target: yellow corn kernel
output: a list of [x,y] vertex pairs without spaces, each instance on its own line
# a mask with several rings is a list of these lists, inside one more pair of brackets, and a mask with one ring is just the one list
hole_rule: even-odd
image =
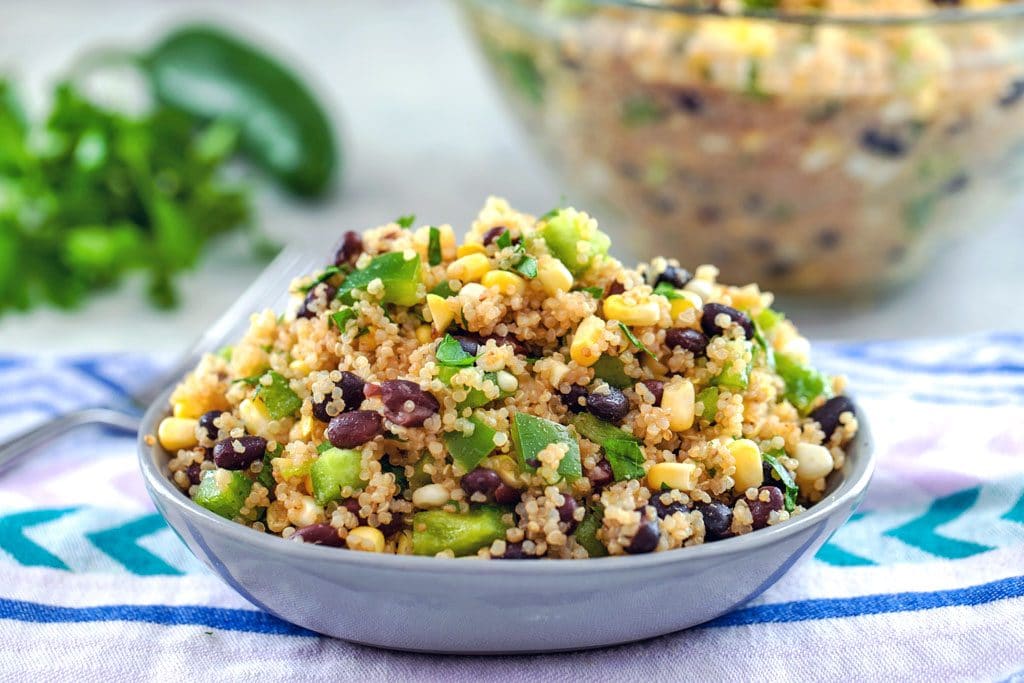
[[396,543],[396,553],[402,555],[413,554],[412,536],[410,532],[405,531],[398,535]]
[[458,258],[449,265],[446,272],[449,279],[457,279],[464,283],[479,281],[485,274],[491,270],[490,262],[486,255],[482,253],[472,253]]
[[305,441],[308,441],[313,436],[314,428],[314,418],[310,415],[303,415],[299,423],[299,428],[300,438]]
[[421,325],[416,328],[415,333],[417,341],[422,345],[427,344],[432,340],[432,336],[431,327],[428,325]]
[[182,449],[190,448],[199,444],[195,433],[198,422],[195,418],[169,417],[162,420],[158,427],[158,440],[164,449],[172,453]]
[[728,448],[734,459],[736,471],[733,475],[735,492],[743,492],[750,488],[759,487],[763,481],[763,474],[761,453],[756,443],[749,439],[739,439],[729,443]]
[[688,310],[693,309],[702,310],[703,303],[699,296],[692,292],[683,290],[679,292],[680,298],[670,299],[670,309],[672,320],[676,319],[679,315]]
[[440,332],[444,332],[449,326],[454,318],[454,313],[446,299],[434,294],[426,294],[427,304],[433,323],[434,329]]
[[313,369],[305,359],[297,359],[289,363],[289,368],[294,371],[298,375],[308,375]]
[[694,422],[695,412],[695,393],[693,384],[688,380],[683,380],[671,383],[665,386],[661,403],[662,408],[666,409],[669,414],[669,425],[671,430],[679,432],[690,428]]
[[482,244],[476,243],[464,243],[466,244],[459,245],[456,250],[456,257],[461,258],[473,254],[486,254],[486,249]]
[[636,304],[628,304],[621,295],[610,295],[604,300],[603,310],[605,318],[619,321],[629,326],[648,326],[656,324],[660,317],[660,308],[656,301],[648,301]]
[[498,289],[500,293],[506,296],[523,295],[526,290],[526,281],[517,274],[506,271],[493,270],[484,274],[481,281],[482,285],[489,288],[493,287]]
[[566,266],[559,260],[551,256],[544,256],[539,259],[537,277],[548,296],[554,296],[559,292],[569,292],[574,284],[573,276]]
[[457,248],[457,240],[452,226],[448,224],[444,224],[439,227],[441,251],[443,260],[451,260],[456,258]]
[[556,388],[560,385],[570,369],[568,365],[552,358],[548,363],[548,379],[551,385]]
[[664,462],[653,465],[647,474],[648,486],[655,495],[660,495],[663,486],[682,491],[690,491],[696,487],[698,478],[696,465],[688,462],[679,463],[675,462]]
[[263,401],[259,398],[245,399],[239,404],[238,411],[248,433],[255,435],[263,435],[267,432],[270,420],[269,413]]
[[365,526],[360,526],[350,531],[346,540],[348,548],[352,550],[378,553],[383,552],[385,544],[385,540],[381,531],[377,528]]
[[579,323],[570,348],[570,356],[579,366],[588,367],[596,363],[602,353],[599,344],[605,330],[605,321],[592,314]]
[[824,446],[807,443],[800,443],[796,446],[794,457],[798,463],[796,473],[797,479],[803,482],[812,482],[829,474],[835,465],[830,451]]

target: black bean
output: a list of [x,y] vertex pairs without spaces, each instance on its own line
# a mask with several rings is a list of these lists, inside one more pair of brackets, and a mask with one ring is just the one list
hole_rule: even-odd
[[518,560],[541,559],[534,555],[530,555],[525,553],[522,542],[515,543],[506,543],[506,549],[503,555],[497,557],[494,559]]
[[479,342],[465,335],[452,335],[458,342],[463,351],[473,356],[477,355],[479,348]]
[[333,299],[338,289],[331,284],[326,283],[320,283],[313,287],[307,292],[306,297],[295,315],[300,318],[315,318],[318,314],[327,310],[331,300]]
[[363,521],[361,514],[360,516],[361,505],[355,497],[345,498],[340,504],[340,507],[344,507],[348,511]]
[[667,331],[665,335],[665,344],[670,348],[682,348],[692,352],[696,358],[705,354],[708,343],[708,338],[700,331],[688,328],[672,328]]
[[[439,403],[433,395],[421,389],[417,383],[406,380],[389,380],[380,383],[379,388],[381,399],[384,405],[384,416],[393,423],[406,427],[420,427],[430,417],[438,413],[440,408]],[[411,402],[411,407],[406,404]]]
[[327,438],[334,447],[341,448],[352,448],[360,446],[384,432],[383,420],[380,414],[374,411],[365,411],[361,410],[343,413],[332,418],[329,423],[325,433]]
[[825,435],[827,441],[839,426],[839,420],[841,415],[846,412],[855,413],[855,409],[851,400],[844,396],[837,396],[828,400],[822,405],[811,412],[809,417],[819,423]]
[[518,503],[521,498],[520,492],[516,489],[504,483],[500,483],[493,492],[495,502],[502,505],[509,505]]
[[681,90],[675,97],[676,104],[678,108],[690,114],[699,114],[703,109],[704,105],[702,97],[696,92],[691,90]]
[[508,230],[505,226],[494,226],[487,231],[483,236],[482,241],[485,246],[489,245],[501,236],[505,232]]
[[610,296],[614,295],[621,294],[626,290],[624,284],[618,281],[614,281],[609,284],[606,292],[606,296]]
[[341,243],[337,249],[334,261],[334,264],[339,267],[346,264],[351,264],[355,262],[361,254],[363,250],[362,240],[359,234],[353,231],[346,231],[343,236]]
[[[770,486],[763,486],[758,489],[758,498],[754,500],[747,499],[746,502],[753,519],[752,525],[754,529],[760,529],[767,526],[770,513],[774,511],[778,511],[782,509],[784,504],[783,494],[778,488]],[[769,500],[764,502],[759,498],[763,492],[767,492]]]
[[653,394],[654,400],[654,405],[659,405],[662,399],[664,390],[664,382],[657,380],[643,380],[642,382],[649,391]]
[[378,528],[385,537],[389,537],[403,529],[405,525],[405,517],[400,513],[394,513],[393,511],[391,521],[386,524],[379,524]]
[[819,246],[825,250],[830,250],[838,246],[841,240],[841,234],[837,229],[831,228],[825,228],[818,234],[817,241]]
[[199,463],[192,463],[185,470],[191,485],[197,485],[201,482],[202,471]]
[[722,216],[723,211],[720,207],[713,205],[701,205],[696,212],[697,221],[703,224],[714,224],[720,221]]
[[652,552],[657,547],[660,537],[660,526],[657,519],[653,519],[643,521],[630,543],[625,549],[628,554],[642,554]]
[[610,463],[605,459],[600,459],[595,466],[586,472],[586,477],[590,482],[593,490],[598,491],[609,484],[614,480],[614,475]]
[[563,494],[564,501],[562,505],[558,507],[559,518],[561,522],[567,525],[566,534],[571,534],[576,528],[579,522],[575,519],[574,514],[578,507],[576,500],[568,494]]
[[731,536],[732,512],[730,507],[721,503],[714,502],[706,504],[698,504],[696,509],[702,513],[705,530],[705,541],[711,541],[723,539]]
[[289,538],[295,541],[319,545],[323,545],[333,547],[342,547],[344,543],[337,533],[337,529],[328,524],[319,523],[300,528]]
[[484,468],[476,468],[462,477],[461,484],[462,489],[468,494],[479,493],[487,495],[491,495],[502,482],[498,473],[490,469]]
[[677,512],[689,513],[689,507],[682,502],[676,501],[666,504],[661,499],[663,493],[655,492],[650,499],[650,504],[655,510],[659,518],[664,518]]
[[1017,79],[1012,81],[999,99],[997,104],[1001,107],[1009,107],[1014,105],[1024,98],[1024,79]]
[[[348,412],[358,409],[365,397],[365,381],[357,375],[343,370],[341,380],[336,386],[340,386],[344,405],[342,412]],[[332,417],[327,411],[327,404],[334,400],[333,391],[324,396],[321,401],[313,403],[312,412],[315,418],[323,422],[329,422]]]
[[862,133],[860,143],[868,151],[879,156],[890,158],[898,158],[904,156],[907,151],[907,144],[901,139],[894,135],[886,133],[876,128],[868,128]]
[[591,414],[600,419],[616,424],[624,419],[629,410],[629,402],[624,393],[615,387],[607,386],[607,393],[590,392],[587,397],[587,409]]
[[583,413],[586,409],[586,402],[587,392],[586,388],[576,384],[570,385],[569,393],[560,393],[559,397],[565,406],[573,413]]
[[704,306],[701,322],[702,329],[708,337],[717,336],[723,334],[725,330],[715,321],[720,314],[726,314],[733,322],[741,326],[747,339],[752,339],[754,335],[753,323],[746,314],[732,307],[716,303],[709,303]]
[[[246,468],[254,462],[263,458],[266,452],[267,442],[263,437],[246,435],[241,437],[224,439],[215,444],[213,451],[214,462],[219,468],[234,470],[241,470]],[[239,452],[235,447],[236,442],[241,447]]]
[[673,287],[678,289],[682,289],[693,279],[693,275],[684,268],[669,265],[658,276],[655,282],[655,286],[663,282],[667,283]]
[[207,437],[211,441],[217,441],[219,430],[213,422],[224,412],[219,410],[212,410],[202,415],[198,421],[198,426],[203,429]]

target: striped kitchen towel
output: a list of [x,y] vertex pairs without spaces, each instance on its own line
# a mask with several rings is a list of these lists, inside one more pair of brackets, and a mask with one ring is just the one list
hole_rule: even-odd
[[[517,679],[544,680],[1024,680],[1024,333],[1006,333],[951,340],[830,345],[817,351],[817,364],[830,371],[846,373],[874,428],[879,454],[878,472],[858,513],[818,552],[750,605],[696,629],[640,643],[580,653],[522,657],[440,657],[380,651],[314,635],[256,610],[199,564],[153,511],[135,467],[133,439],[96,429],[76,432],[0,478],[0,680],[392,680],[442,678],[446,680]],[[0,436],[77,406],[109,400],[155,371],[159,363],[147,356],[40,357],[0,355]]]

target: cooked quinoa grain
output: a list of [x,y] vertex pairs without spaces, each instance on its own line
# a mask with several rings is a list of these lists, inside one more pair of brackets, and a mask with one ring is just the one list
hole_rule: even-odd
[[370,552],[511,559],[580,558],[661,551],[717,540],[786,521],[822,497],[829,474],[844,463],[844,447],[858,431],[853,404],[842,395],[844,379],[827,377],[808,364],[806,341],[755,284],[740,288],[719,284],[710,265],[688,271],[663,257],[629,270],[607,253],[611,242],[588,214],[565,208],[534,219],[491,197],[459,246],[449,225],[408,230],[391,223],[346,240],[346,258],[292,282],[292,310],[280,317],[269,311],[253,314],[248,332],[234,347],[207,357],[177,387],[156,438],[169,454],[173,482],[201,506],[259,531],[305,542]]

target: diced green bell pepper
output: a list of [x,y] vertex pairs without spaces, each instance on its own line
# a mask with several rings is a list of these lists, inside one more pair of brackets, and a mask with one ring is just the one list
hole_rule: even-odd
[[448,449],[454,460],[458,463],[468,472],[473,469],[495,449],[494,437],[497,432],[475,416],[470,418],[475,427],[473,434],[467,437],[461,432],[453,432],[445,433],[443,438]]
[[803,364],[798,358],[779,352],[776,356],[776,370],[785,383],[785,390],[784,397],[792,403],[802,415],[807,414],[817,397],[822,396],[831,397],[832,393],[831,382],[828,376],[812,367]]
[[[610,238],[598,229],[588,216],[571,208],[561,209],[553,216],[546,220],[538,233],[544,240],[552,254],[566,265],[574,276],[578,276],[586,272],[597,259],[607,254],[611,243]],[[578,247],[582,241],[587,246],[582,252]]]
[[727,343],[734,347],[737,354],[751,353],[751,362],[744,365],[742,369],[735,368],[733,362],[727,362],[722,371],[711,380],[712,385],[726,388],[735,392],[741,392],[746,390],[749,384],[749,379],[752,363],[752,342],[744,340],[733,340]]
[[583,475],[578,442],[566,427],[554,422],[517,411],[513,416],[511,428],[511,436],[514,448],[519,460],[520,467],[532,472],[536,469],[529,462],[536,462],[538,454],[551,443],[564,444],[569,448],[559,463],[558,473],[568,481],[574,481]]
[[419,255],[407,260],[403,252],[391,252],[373,258],[365,269],[355,271],[348,275],[338,290],[337,297],[351,301],[350,292],[357,289],[363,289],[375,279],[380,278],[384,286],[383,303],[391,303],[404,306],[412,306],[419,301],[417,290],[420,283],[420,274],[421,264]]
[[578,544],[587,550],[591,558],[607,556],[607,549],[597,537],[597,531],[601,528],[603,520],[603,506],[595,505],[588,510],[586,515],[576,529],[574,536]]
[[638,381],[630,377],[625,373],[623,363],[619,358],[605,354],[602,354],[593,366],[594,373],[596,378],[603,380],[612,386],[619,389],[623,389],[634,385]]
[[711,386],[704,389],[697,394],[696,399],[696,403],[701,409],[700,417],[712,423],[717,415],[717,404],[719,397],[719,391],[718,387]]
[[[216,514],[230,520],[238,516],[251,491],[253,481],[240,471],[224,470],[206,470],[203,476],[193,499],[196,503]],[[217,480],[225,478],[223,488]],[[223,473],[228,472],[229,476]]]
[[761,310],[757,315],[753,317],[754,322],[766,333],[771,333],[778,324],[785,319],[785,315],[774,310],[769,307]]
[[314,498],[321,505],[341,498],[341,489],[345,487],[360,488],[367,482],[360,478],[361,462],[361,454],[358,450],[331,448],[322,453],[312,465],[309,473],[312,481]]
[[258,382],[256,394],[266,406],[270,419],[277,420],[291,416],[301,408],[303,402],[290,387],[288,380],[275,371],[270,371],[272,382],[268,386]]
[[489,546],[495,540],[503,539],[509,525],[502,520],[505,511],[500,508],[492,506],[484,506],[466,513],[455,513],[442,510],[434,510],[416,513],[413,520],[413,552],[417,555],[431,556],[448,549],[458,556],[474,555],[479,549]]

